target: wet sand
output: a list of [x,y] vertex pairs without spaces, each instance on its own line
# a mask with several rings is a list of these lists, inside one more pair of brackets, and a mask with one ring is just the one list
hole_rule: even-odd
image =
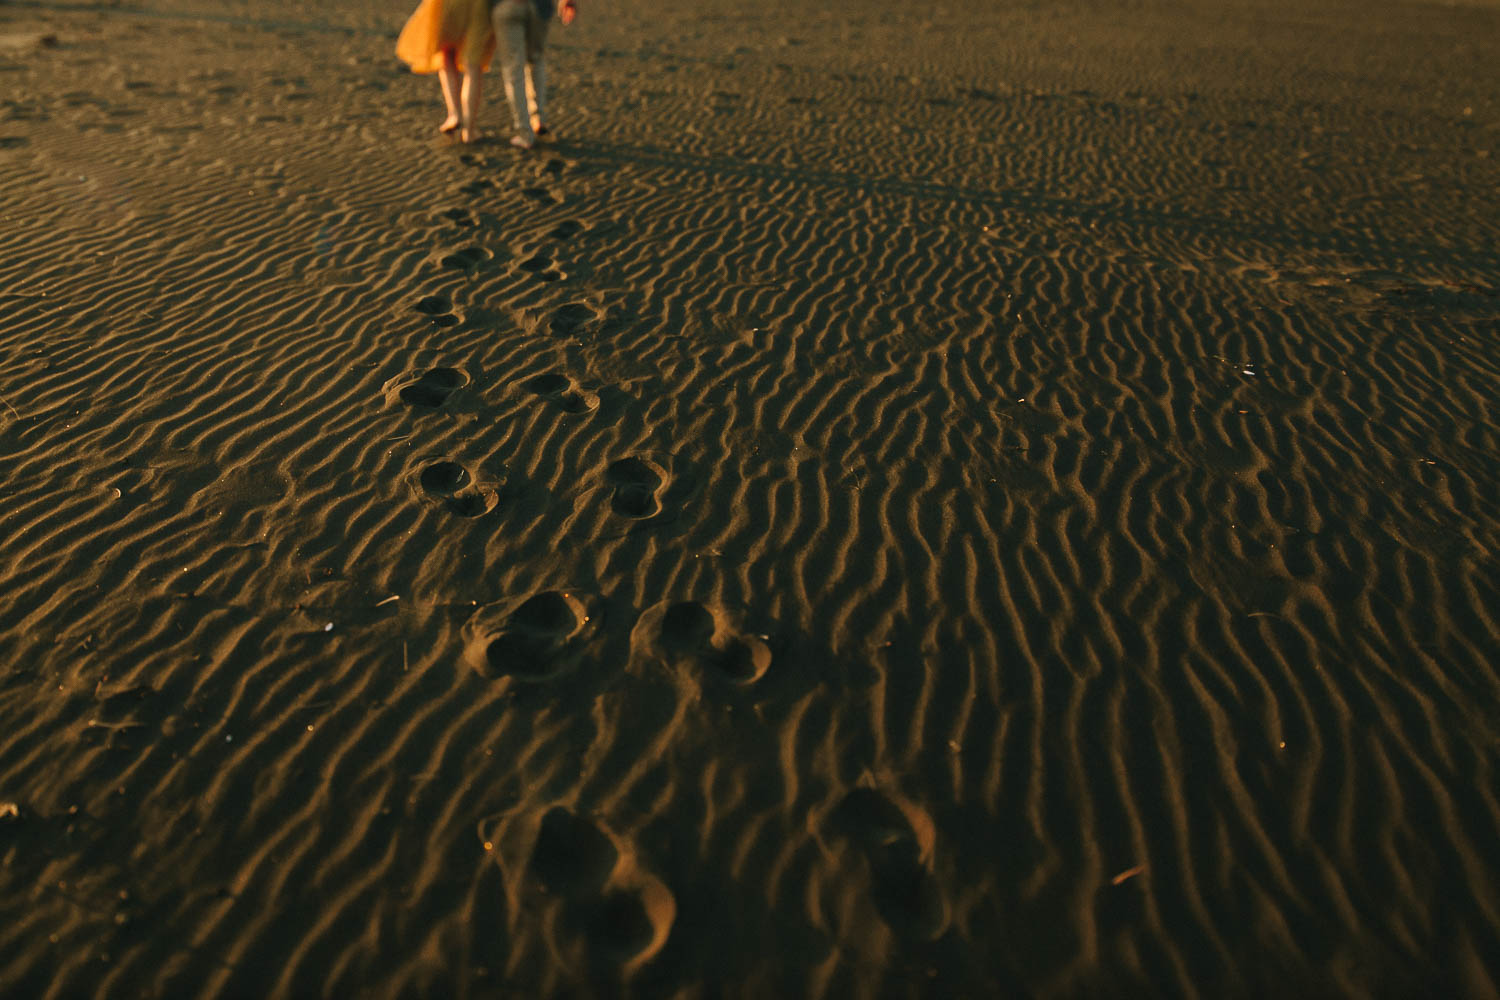
[[466,148],[440,138],[437,82],[406,73],[391,52],[405,4],[147,1],[131,5],[0,3],[0,992],[7,996],[1495,996],[1500,956],[1500,461],[1500,10],[1492,4],[1228,2],[1193,12],[1164,0],[936,6],[875,0],[841,16],[786,2],[597,2],[551,40],[556,140],[527,155],[511,150],[499,77],[489,77],[488,143]]

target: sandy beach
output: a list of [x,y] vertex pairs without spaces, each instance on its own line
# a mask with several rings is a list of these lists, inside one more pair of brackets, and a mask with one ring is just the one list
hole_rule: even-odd
[[482,144],[441,137],[438,85],[396,61],[393,41],[416,0],[0,2],[0,995],[7,997],[1495,997],[1500,991],[1500,12],[1497,3],[1084,0],[955,4],[592,0],[549,43],[555,137],[529,152],[513,150],[499,76],[489,78]]

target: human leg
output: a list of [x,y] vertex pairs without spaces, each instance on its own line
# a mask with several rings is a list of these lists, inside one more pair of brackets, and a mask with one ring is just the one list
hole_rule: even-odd
[[461,137],[465,143],[473,142],[480,138],[479,111],[482,100],[483,65],[470,66],[468,73],[464,75],[462,87],[462,103],[464,124]]
[[443,51],[443,62],[439,72],[440,81],[447,112],[447,118],[440,127],[442,133],[452,133],[460,127],[461,119],[459,100],[460,83],[455,51],[450,48]]
[[545,60],[545,46],[550,20],[541,18],[532,10],[528,19],[526,40],[527,56],[527,94],[531,123],[537,134],[547,134],[547,125],[546,102],[547,80]]

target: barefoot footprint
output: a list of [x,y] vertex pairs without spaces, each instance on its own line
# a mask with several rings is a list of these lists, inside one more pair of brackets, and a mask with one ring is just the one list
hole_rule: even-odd
[[562,276],[560,272],[556,270],[550,257],[544,254],[537,254],[520,262],[517,266],[540,280],[549,281],[559,280]]
[[599,401],[597,394],[581,390],[573,380],[562,374],[549,372],[534,377],[523,383],[523,388],[551,402],[566,413],[575,414],[588,412],[598,407]]
[[456,251],[443,257],[440,262],[444,267],[467,272],[472,271],[492,258],[491,252],[481,247],[471,246]]
[[459,317],[453,314],[450,300],[446,296],[438,295],[425,296],[417,302],[414,307],[416,311],[428,317],[431,322],[435,325],[444,327],[456,325],[460,321]]
[[667,473],[656,463],[637,457],[631,457],[616,461],[608,467],[606,475],[614,487],[610,507],[621,516],[637,520],[650,519],[662,510],[660,495],[667,482]]
[[501,500],[499,494],[493,489],[484,488],[462,492],[446,499],[445,506],[455,515],[466,518],[478,518],[494,510]]
[[417,481],[422,490],[434,499],[442,501],[449,511],[461,517],[474,518],[484,515],[495,508],[499,501],[499,495],[495,488],[473,484],[473,478],[465,467],[453,461],[439,460],[428,464],[417,474]]
[[579,663],[596,624],[588,606],[580,595],[570,592],[551,590],[537,593],[508,608],[486,609],[471,627],[473,637],[469,645],[468,659],[482,675],[495,679],[508,677],[527,682],[545,681],[565,672]]
[[682,601],[673,604],[664,611],[660,627],[660,640],[663,648],[674,654],[692,655],[708,648],[717,628],[715,618],[708,608],[696,601]]
[[754,685],[768,673],[774,658],[772,629],[746,628],[744,616],[722,607],[693,600],[681,600],[655,605],[642,613],[631,635],[632,656],[643,655],[665,661],[670,665],[686,664],[692,676],[712,678],[739,687]]
[[558,308],[554,313],[549,323],[552,333],[562,336],[572,336],[597,317],[593,309],[581,303],[569,303]]
[[600,470],[595,485],[578,493],[574,500],[574,516],[567,526],[569,532],[579,536],[598,537],[601,532],[606,536],[627,532],[660,530],[680,518],[701,487],[692,465],[671,454],[651,453],[618,458]]
[[426,465],[419,475],[419,480],[423,488],[431,494],[450,495],[456,492],[469,483],[471,477],[467,470],[460,464],[450,461],[439,461]]
[[473,215],[469,210],[461,207],[455,207],[446,209],[439,213],[439,217],[458,226],[467,227],[472,227],[476,225]]
[[561,807],[554,807],[544,815],[530,864],[530,871],[549,891],[561,896],[578,896],[602,892],[619,859],[619,853],[611,839],[592,823]]
[[700,602],[688,600],[672,604],[662,613],[659,636],[660,646],[672,659],[694,659],[705,668],[738,685],[750,685],[761,679],[770,667],[773,657],[767,636],[742,633],[729,625],[723,612],[716,613]]
[[595,823],[563,807],[553,807],[543,817],[528,868],[529,873],[561,903],[568,918],[561,926],[580,929],[592,957],[629,975],[659,953],[671,933],[676,914],[676,899],[661,879],[643,868],[627,845]]
[[460,369],[451,367],[436,367],[404,373],[387,382],[383,389],[388,403],[399,402],[406,405],[426,409],[435,409],[443,407],[455,393],[468,385],[470,380],[467,374]]
[[873,788],[863,787],[851,791],[835,809],[832,818],[834,831],[858,847],[868,862],[875,908],[880,917],[893,931],[915,940],[932,941],[947,929],[949,908],[931,869],[936,834],[930,817],[914,803],[900,803]]

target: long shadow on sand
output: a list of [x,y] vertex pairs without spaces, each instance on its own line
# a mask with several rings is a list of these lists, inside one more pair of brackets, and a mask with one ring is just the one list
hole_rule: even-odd
[[647,146],[589,140],[556,142],[555,151],[585,162],[650,166],[698,173],[717,178],[733,178],[871,193],[912,199],[984,206],[1085,225],[1115,223],[1139,229],[1159,229],[1195,235],[1210,235],[1237,242],[1252,241],[1299,250],[1317,250],[1355,255],[1369,263],[1382,263],[1394,269],[1409,268],[1414,259],[1428,259],[1469,268],[1500,268],[1500,252],[1485,247],[1451,247],[1390,240],[1358,233],[1312,230],[1289,225],[1268,225],[1249,220],[1170,211],[1128,202],[1093,202],[1024,190],[987,190],[928,181],[757,162],[729,155],[708,156]]

